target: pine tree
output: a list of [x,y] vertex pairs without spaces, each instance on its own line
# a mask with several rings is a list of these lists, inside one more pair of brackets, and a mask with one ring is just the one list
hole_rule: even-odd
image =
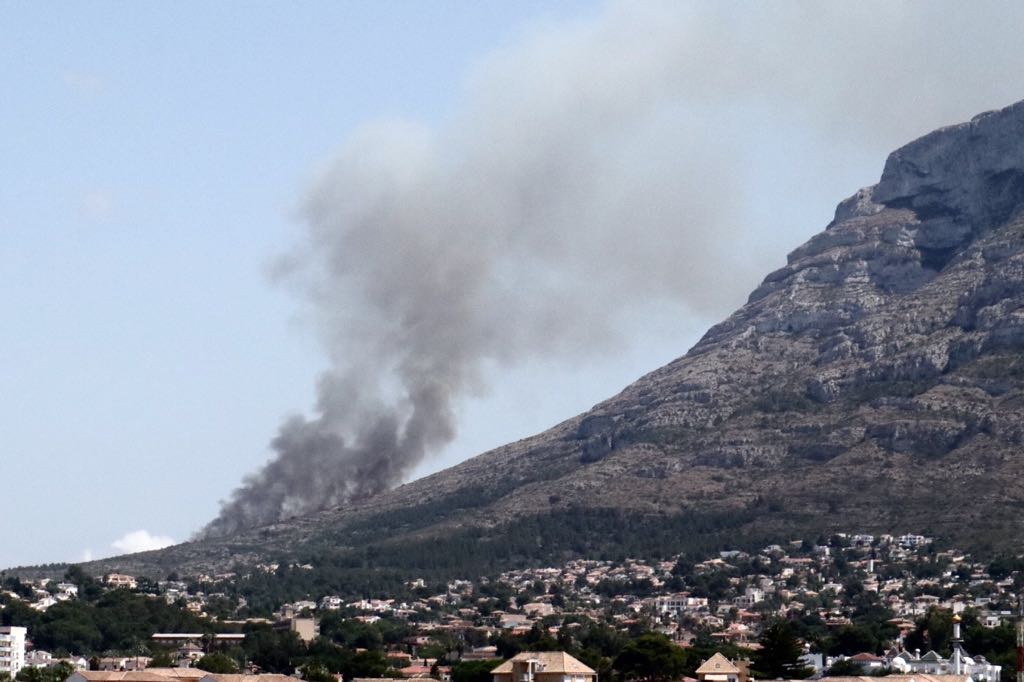
[[765,629],[759,642],[761,647],[753,656],[752,666],[755,677],[762,679],[803,679],[810,676],[813,671],[802,664],[803,647],[794,633],[791,625],[785,621],[777,621]]

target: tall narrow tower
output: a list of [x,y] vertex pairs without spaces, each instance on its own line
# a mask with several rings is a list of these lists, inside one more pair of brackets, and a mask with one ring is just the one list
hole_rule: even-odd
[[963,660],[961,630],[961,619],[959,615],[954,615],[952,620],[953,624],[953,666],[955,675],[963,675]]
[[1024,682],[1024,601],[1018,594],[1018,615],[1016,623],[1017,652],[1016,675],[1017,682]]

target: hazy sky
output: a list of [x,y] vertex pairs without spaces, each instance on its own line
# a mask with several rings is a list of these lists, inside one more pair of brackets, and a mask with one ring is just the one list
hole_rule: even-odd
[[[218,514],[219,502],[271,457],[270,442],[288,416],[315,414],[320,373],[358,365],[381,326],[364,321],[388,310],[344,289],[347,278],[318,275],[317,247],[341,245],[374,276],[416,263],[324,232],[349,219],[382,186],[399,182],[402,213],[393,232],[374,232],[396,246],[429,243],[447,258],[444,237],[487,246],[477,298],[508,338],[478,345],[465,387],[454,396],[455,440],[413,472],[426,473],[570,417],[688,349],[709,324],[727,315],[784,255],[827,224],[836,202],[878,178],[887,151],[927,131],[1024,98],[1023,9],[1016,3],[791,3],[411,2],[5,3],[0,6],[0,297],[5,324],[0,339],[0,479],[4,497],[0,565],[79,560],[185,539]],[[552,291],[571,313],[553,316]],[[425,204],[435,219],[416,220]]]

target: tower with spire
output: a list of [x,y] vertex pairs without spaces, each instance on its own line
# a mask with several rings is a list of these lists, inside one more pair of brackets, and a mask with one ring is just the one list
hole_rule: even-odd
[[961,627],[961,617],[957,614],[952,618],[953,626],[953,637],[952,641],[953,649],[953,673],[956,675],[963,675],[963,660],[964,656],[962,648]]

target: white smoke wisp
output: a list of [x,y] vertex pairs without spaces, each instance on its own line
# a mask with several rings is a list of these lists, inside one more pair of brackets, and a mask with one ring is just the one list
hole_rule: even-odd
[[144,529],[129,532],[111,543],[111,547],[120,554],[129,554],[160,549],[175,544],[174,538],[151,533]]
[[[720,314],[739,301],[769,264],[750,238],[749,212],[743,176],[738,172],[748,141],[772,133],[757,128],[783,120],[841,146],[874,134],[880,156],[894,144],[981,107],[1007,103],[1023,78],[994,85],[976,77],[986,58],[949,54],[949,42],[979,34],[978,17],[955,4],[743,5],[642,2],[611,4],[594,18],[545,27],[489,57],[471,75],[459,114],[439,129],[404,121],[376,121],[351,136],[303,201],[304,238],[279,267],[281,276],[300,290],[321,332],[331,367],[320,379],[316,416],[288,419],[273,442],[274,459],[244,482],[203,534],[217,536],[312,512],[383,491],[403,481],[420,461],[449,443],[458,431],[454,413],[460,400],[485,389],[484,368],[598,352],[616,345],[616,323],[625,312],[659,302],[693,314]],[[999,54],[1009,73],[1024,74],[1024,53],[991,40],[971,44]],[[950,86],[940,93],[926,76],[939,67]],[[995,10],[1022,14],[1011,5]]]

